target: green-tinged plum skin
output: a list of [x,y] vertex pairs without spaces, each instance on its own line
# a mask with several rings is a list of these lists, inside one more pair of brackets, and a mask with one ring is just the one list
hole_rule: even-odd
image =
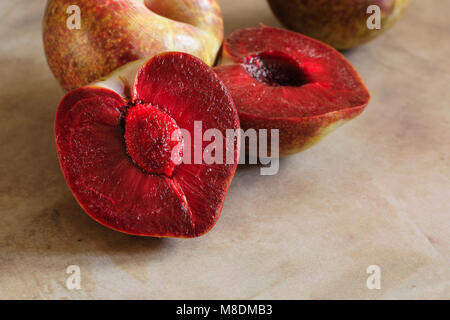
[[[281,23],[291,30],[298,32],[322,41],[338,49],[349,49],[361,45],[374,39],[392,27],[401,16],[410,3],[410,0],[301,0],[268,0],[270,7]],[[375,5],[380,8],[381,16],[381,29],[368,29],[367,22],[373,12],[367,13],[368,6]]]

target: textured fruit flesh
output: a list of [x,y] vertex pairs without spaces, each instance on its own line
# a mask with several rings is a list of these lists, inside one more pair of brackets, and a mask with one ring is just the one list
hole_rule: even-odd
[[139,104],[132,107],[128,110],[125,122],[125,137],[127,150],[132,159],[140,168],[149,173],[164,174],[170,177],[175,167],[181,161],[183,145],[182,133],[174,120],[170,116],[150,105],[143,105]]
[[[134,93],[137,100],[142,100],[157,106],[176,120],[179,127],[189,132],[192,137],[190,155],[196,154],[195,146],[200,144],[202,151],[211,143],[207,141],[194,143],[194,136],[195,121],[202,121],[203,133],[210,129],[218,129],[224,137],[223,146],[226,147],[226,129],[239,128],[239,119],[232,99],[215,73],[198,60],[194,60],[189,64],[180,60],[179,55],[163,56],[153,59],[153,63],[142,68],[137,78],[134,89]],[[236,165],[230,164],[194,164],[190,164],[183,161],[176,169],[173,177],[174,181],[181,185],[191,209],[195,212],[203,213],[196,216],[197,223],[204,225],[211,225],[217,217],[216,208],[221,207],[223,202],[224,192],[228,187],[230,174],[235,171]],[[233,147],[235,163],[239,154],[239,144],[236,139]],[[148,81],[147,75],[152,75]],[[227,163],[224,158],[222,163]],[[222,156],[226,157],[225,151]]]
[[[367,104],[369,95],[356,72],[343,56],[328,46],[296,33],[273,28],[262,27],[239,30],[231,35],[224,44],[224,54],[235,63],[217,68],[216,71],[232,94],[239,112],[263,117],[276,118],[296,118],[316,116],[345,109],[361,106]],[[283,50],[281,53],[274,50]]]
[[360,114],[368,104],[369,94],[357,73],[348,61],[337,51],[322,43],[297,33],[263,26],[258,28],[251,28],[235,31],[226,40],[223,47],[222,63],[227,63],[214,69],[230,92],[238,110],[242,129],[247,130],[252,129],[279,130],[279,156],[285,156],[299,152],[313,145],[334,129]]
[[130,234],[163,237],[196,237],[210,230],[219,217],[225,196],[237,165],[239,140],[232,146],[235,164],[181,164],[183,138],[180,134],[180,128],[193,133],[193,121],[202,121],[204,128],[213,127],[222,131],[225,138],[225,129],[239,129],[238,115],[232,100],[215,74],[207,65],[190,55],[178,53],[168,53],[154,58],[139,71],[135,84],[133,101],[127,101],[111,90],[99,87],[84,87],[71,92],[63,99],[58,110],[55,127],[58,154],[63,172],[72,191],[80,204],[91,217],[110,228]]

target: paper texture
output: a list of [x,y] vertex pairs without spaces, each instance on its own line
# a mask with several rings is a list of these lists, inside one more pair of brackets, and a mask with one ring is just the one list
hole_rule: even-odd
[[[77,204],[66,185],[57,161],[53,130],[54,113],[63,94],[47,67],[42,47],[41,24],[45,1],[9,0],[0,2],[2,26],[0,30],[0,104],[3,115],[0,122],[0,299],[55,299],[99,298],[104,299],[169,299],[326,298],[450,298],[449,279],[450,241],[449,206],[450,75],[448,31],[450,22],[442,12],[450,12],[450,3],[446,1],[414,1],[402,20],[388,33],[369,44],[345,53],[361,74],[372,95],[372,101],[363,115],[332,134],[317,146],[301,154],[282,160],[279,175],[261,177],[257,166],[240,167],[232,184],[219,222],[207,236],[192,240],[150,239],[132,237],[111,231],[90,219]],[[222,0],[222,5],[227,32],[262,22],[271,26],[279,26],[264,0]],[[81,271],[81,290],[68,290],[66,267],[77,264]],[[381,290],[368,290],[366,269],[372,265],[379,266],[381,271]]]

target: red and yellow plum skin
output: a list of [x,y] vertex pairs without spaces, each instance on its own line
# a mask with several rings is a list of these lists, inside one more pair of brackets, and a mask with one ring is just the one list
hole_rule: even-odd
[[[209,65],[214,63],[223,39],[223,22],[220,8],[216,0],[76,0],[48,0],[43,21],[43,36],[45,52],[49,66],[63,88],[68,91],[96,81],[129,62],[144,58],[148,58],[163,52],[174,51],[186,52],[199,58]],[[70,15],[66,11],[69,6],[75,4],[80,8],[81,20],[81,28],[72,30],[67,27],[67,20]]]

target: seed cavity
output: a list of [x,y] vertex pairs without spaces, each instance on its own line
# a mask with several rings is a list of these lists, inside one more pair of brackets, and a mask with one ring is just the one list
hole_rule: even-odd
[[267,51],[256,55],[252,55],[246,58],[244,62],[244,67],[251,76],[260,82],[270,86],[282,86],[299,87],[311,83],[308,76],[298,62],[293,58],[285,53],[272,51]]

